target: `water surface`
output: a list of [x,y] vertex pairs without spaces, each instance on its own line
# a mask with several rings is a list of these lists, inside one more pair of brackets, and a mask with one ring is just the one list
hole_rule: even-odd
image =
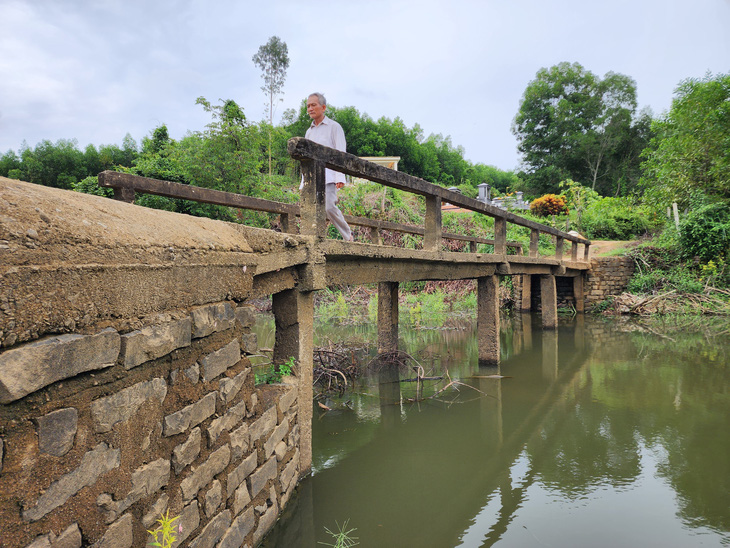
[[[669,327],[648,329],[629,323],[581,318],[562,322],[557,332],[542,332],[538,316],[522,315],[502,320],[502,360],[499,367],[479,367],[474,330],[401,330],[401,348],[416,357],[428,374],[449,374],[446,380],[419,388],[413,383],[389,382],[388,374],[375,374],[362,378],[355,392],[326,401],[335,410],[322,413],[316,406],[313,422],[313,474],[301,483],[276,527],[262,545],[269,548],[308,546],[334,542],[324,529],[334,530],[347,521],[362,547],[615,546],[730,546],[730,344],[727,337]],[[317,326],[318,342],[359,337],[374,342],[375,335],[370,328]],[[451,379],[468,384],[477,390],[455,385],[435,398],[427,398]],[[413,371],[404,371],[400,377],[413,377]]]

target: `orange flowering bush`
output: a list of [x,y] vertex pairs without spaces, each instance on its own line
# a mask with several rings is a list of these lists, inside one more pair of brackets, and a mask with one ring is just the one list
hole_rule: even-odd
[[545,217],[555,215],[568,214],[569,211],[566,202],[565,196],[552,194],[547,194],[534,200],[530,205],[530,210],[535,216]]

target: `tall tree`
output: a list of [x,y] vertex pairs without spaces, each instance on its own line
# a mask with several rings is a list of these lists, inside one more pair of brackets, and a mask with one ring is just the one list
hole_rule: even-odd
[[[518,149],[522,152],[528,185],[538,192],[555,191],[560,180],[573,179],[590,184],[593,189],[606,193],[617,188],[616,180],[620,178],[615,157],[633,134],[630,130],[633,123],[637,104],[635,82],[628,76],[610,72],[601,79],[577,63],[561,63],[550,68],[538,71],[536,79],[528,84],[512,129],[519,141]],[[634,162],[633,169],[638,172],[638,162]]]
[[644,165],[645,173],[642,181],[657,198],[667,203],[674,200],[685,206],[691,205],[693,199],[704,196],[730,202],[730,73],[713,76],[708,74],[704,79],[687,79],[678,86],[669,112],[653,123],[655,134]]
[[[264,83],[261,89],[268,95],[269,124],[273,127],[273,118],[275,99],[282,91],[286,76],[286,72],[289,65],[288,47],[278,36],[271,36],[266,44],[262,45],[252,59],[255,64],[261,69]],[[271,145],[271,130],[269,133],[269,176],[272,172]]]

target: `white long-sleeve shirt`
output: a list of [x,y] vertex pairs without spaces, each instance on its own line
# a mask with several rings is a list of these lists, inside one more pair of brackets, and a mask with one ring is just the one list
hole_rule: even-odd
[[[305,134],[305,138],[313,141],[319,144],[345,152],[346,150],[346,140],[344,131],[339,123],[325,116],[319,125],[315,125],[313,121],[310,127]],[[325,169],[325,183],[329,183],[346,182],[344,174],[330,169]]]

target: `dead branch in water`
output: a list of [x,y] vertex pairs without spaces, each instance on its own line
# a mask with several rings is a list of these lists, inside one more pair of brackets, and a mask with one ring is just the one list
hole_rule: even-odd
[[352,349],[345,347],[336,347],[330,343],[329,349],[323,348],[317,348],[314,352],[313,377],[313,384],[327,391],[337,391],[341,393],[345,391],[352,380],[360,376],[361,369],[356,359]]

